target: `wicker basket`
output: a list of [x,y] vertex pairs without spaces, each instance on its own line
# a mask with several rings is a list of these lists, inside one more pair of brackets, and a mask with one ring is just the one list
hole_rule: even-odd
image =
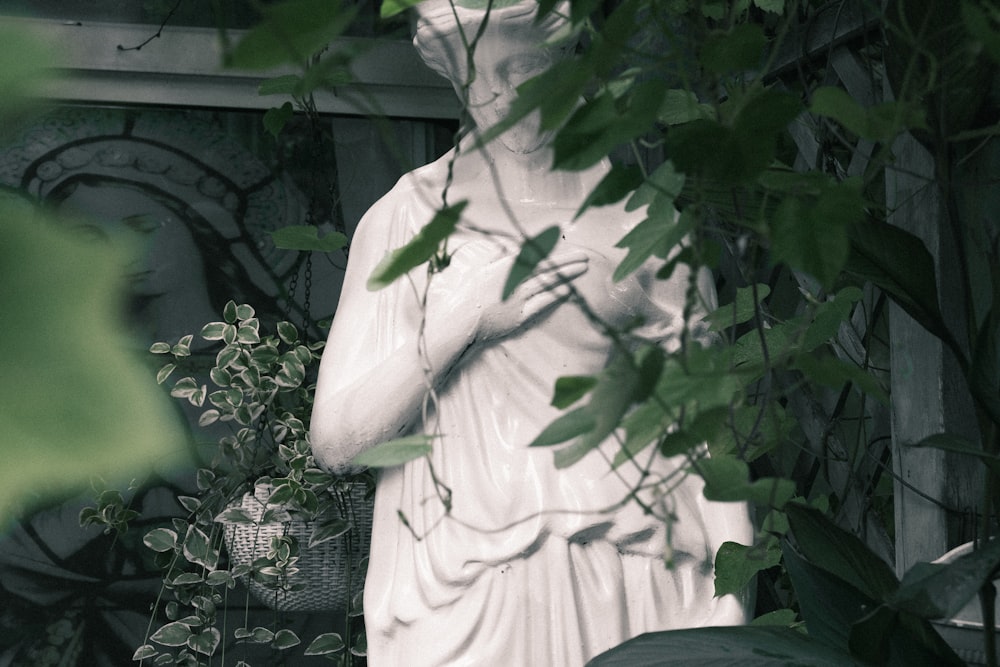
[[266,552],[273,537],[285,535],[295,536],[300,546],[300,556],[296,566],[299,571],[290,577],[289,584],[300,590],[274,590],[248,576],[246,582],[249,589],[260,602],[275,610],[310,612],[341,610],[348,608],[351,595],[362,589],[364,578],[362,561],[368,554],[372,525],[372,501],[365,498],[366,489],[363,484],[354,484],[349,491],[354,512],[354,527],[347,536],[326,541],[309,549],[307,545],[313,528],[312,523],[299,520],[279,523],[259,523],[264,511],[275,506],[268,506],[266,502],[273,489],[269,484],[259,484],[252,495],[248,493],[244,495],[239,506],[252,519],[253,523],[226,523],[224,532],[227,549],[232,563],[250,565]]

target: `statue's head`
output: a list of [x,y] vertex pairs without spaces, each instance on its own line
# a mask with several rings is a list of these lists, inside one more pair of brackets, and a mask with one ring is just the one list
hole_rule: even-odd
[[[556,9],[540,21],[536,21],[538,3],[533,0],[494,0],[489,10],[484,0],[425,0],[416,6],[416,17],[413,42],[424,62],[434,70],[451,81],[457,92],[468,103],[468,111],[479,129],[487,129],[505,117],[516,96],[516,88],[568,54],[572,48],[571,43],[552,44],[558,32],[566,24],[565,13]],[[540,132],[538,118],[531,118],[500,137],[500,141],[513,152],[528,153],[540,147],[547,138]],[[470,58],[469,47],[474,42],[475,48]]]

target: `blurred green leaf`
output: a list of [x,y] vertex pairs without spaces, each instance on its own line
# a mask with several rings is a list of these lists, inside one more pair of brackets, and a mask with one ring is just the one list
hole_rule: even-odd
[[413,435],[391,440],[380,444],[356,456],[351,463],[360,466],[378,468],[396,466],[427,455],[432,451],[432,436],[420,435]]
[[592,376],[565,376],[557,379],[555,384],[554,395],[551,404],[555,407],[562,409],[568,407],[587,394],[597,384],[597,379]]
[[292,62],[304,65],[308,58],[338,37],[347,29],[357,13],[357,6],[341,4],[338,0],[287,0],[276,4],[264,5],[261,10],[264,19],[242,37],[227,57],[227,65],[242,69],[267,69]]
[[710,324],[710,330],[718,331],[747,322],[753,318],[759,303],[766,299],[770,292],[770,287],[766,284],[758,284],[755,290],[753,286],[739,287],[732,302],[721,306],[714,311],[705,316],[704,320]]
[[4,323],[0,330],[0,375],[5,379],[0,387],[0,443],[7,465],[0,470],[0,521],[10,518],[20,501],[85,485],[90,475],[126,480],[141,476],[153,462],[167,466],[181,462],[184,437],[167,398],[158,390],[154,373],[139,356],[144,347],[126,335],[127,328],[121,317],[127,254],[77,239],[52,221],[15,200],[1,198],[0,203],[0,312],[4,312]]
[[287,123],[294,115],[294,111],[291,102],[285,102],[282,106],[268,109],[263,116],[262,122],[265,128],[273,137],[277,138]]
[[468,202],[463,201],[437,211],[432,220],[423,228],[405,245],[392,251],[376,266],[367,282],[367,290],[374,291],[382,289],[414,268],[426,262],[437,253],[440,245],[450,235],[457,225]]
[[348,239],[343,233],[334,231],[320,237],[318,228],[313,225],[292,225],[270,232],[276,247],[291,250],[329,252],[343,248],[347,245]]
[[525,240],[511,268],[502,292],[502,300],[508,299],[518,286],[531,276],[540,262],[547,258],[560,238],[561,230],[559,226],[550,226],[536,236]]
[[726,32],[717,32],[710,35],[703,45],[700,60],[705,68],[717,74],[735,73],[757,68],[761,63],[766,40],[762,27],[753,23],[739,23]]
[[827,186],[817,198],[786,197],[779,205],[771,224],[772,249],[775,261],[784,262],[794,269],[804,271],[815,277],[824,287],[831,288],[847,261],[850,250],[848,228],[864,217],[863,202],[858,184],[853,182],[843,182]]
[[626,166],[613,164],[611,169],[602,179],[591,193],[587,197],[575,214],[574,219],[580,217],[588,208],[604,206],[616,203],[627,196],[644,182],[642,171],[638,166]]
[[926,129],[927,125],[921,108],[908,102],[898,101],[886,102],[871,108],[865,108],[845,91],[836,87],[821,87],[813,92],[810,109],[812,113],[834,119],[849,131],[857,136],[885,143],[890,141],[899,134],[910,129]]

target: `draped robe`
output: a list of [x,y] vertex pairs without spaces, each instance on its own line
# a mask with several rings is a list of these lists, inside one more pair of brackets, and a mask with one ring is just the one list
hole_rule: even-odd
[[[564,303],[515,334],[475,348],[441,381],[432,410],[412,427],[412,433],[435,433],[430,460],[420,459],[380,472],[375,501],[375,519],[364,603],[370,665],[377,667],[409,665],[577,665],[627,639],[647,631],[743,622],[744,610],[740,600],[714,597],[713,557],[723,539],[748,542],[753,538],[744,505],[706,502],[694,477],[688,479],[663,500],[675,518],[668,540],[664,523],[625,498],[637,476],[629,464],[613,472],[608,462],[618,448],[610,441],[567,469],[556,469],[551,448],[527,446],[561,412],[550,406],[554,382],[560,376],[597,374],[613,353],[609,339],[573,303]],[[620,256],[610,257],[591,238],[568,227],[554,253],[581,248],[588,254],[588,271],[573,283],[599,319],[616,326],[641,315],[648,320],[641,331],[672,346],[681,328],[685,280],[677,284],[672,302],[650,303],[649,288],[636,276],[615,284],[610,277]],[[363,219],[353,242],[348,272],[367,277],[386,252],[402,246],[434,216],[435,192],[425,184],[440,179],[445,159],[404,177]],[[337,314],[357,323],[357,335],[369,338],[376,365],[413,337],[422,317],[413,284],[402,278],[383,290],[350,302],[352,311]],[[463,224],[448,242],[453,253],[447,271],[474,272],[500,256],[518,251],[520,235],[482,232]],[[538,211],[540,216],[568,220],[574,211]],[[660,458],[658,473],[668,474],[679,462]],[[445,486],[450,492],[451,510],[445,509]],[[612,228],[609,249],[621,234]]]

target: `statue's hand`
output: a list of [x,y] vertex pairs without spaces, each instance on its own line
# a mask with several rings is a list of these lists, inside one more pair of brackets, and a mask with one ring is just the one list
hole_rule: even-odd
[[[572,282],[588,270],[588,257],[582,250],[553,255],[540,264],[531,276],[521,283],[506,300],[501,298],[505,284],[516,259],[515,255],[507,255],[482,265],[474,266],[448,276],[448,269],[435,279],[429,304],[450,311],[437,315],[452,326],[464,329],[468,342],[484,342],[507,336],[549,312],[570,296]],[[436,314],[429,310],[428,323]]]

